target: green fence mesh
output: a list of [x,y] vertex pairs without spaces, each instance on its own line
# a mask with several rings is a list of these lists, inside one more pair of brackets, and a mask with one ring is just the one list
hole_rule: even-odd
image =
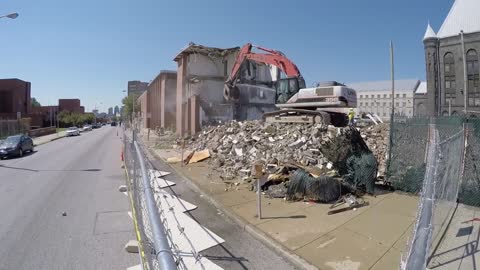
[[[429,127],[433,125],[439,134],[440,146],[443,154],[440,158],[441,167],[438,168],[438,178],[443,180],[439,184],[437,192],[444,194],[450,200],[457,198],[458,189],[458,201],[467,205],[480,206],[480,119],[474,118],[444,117],[435,118],[425,118],[395,119],[391,127],[390,158],[387,167],[387,178],[394,188],[398,190],[416,194],[420,192],[424,180]],[[458,179],[456,175],[460,175],[460,189],[454,179]],[[444,175],[444,171],[449,173]]]

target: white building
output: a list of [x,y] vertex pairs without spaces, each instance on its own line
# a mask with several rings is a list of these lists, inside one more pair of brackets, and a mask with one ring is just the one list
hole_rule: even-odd
[[[389,121],[392,107],[391,85],[391,81],[374,81],[372,82],[360,82],[346,84],[357,92],[357,107],[355,110],[357,115],[367,114],[368,113],[377,115],[384,120]],[[414,115],[414,93],[423,85],[420,80],[413,79],[411,80],[395,80],[395,89],[394,106],[396,115],[411,117]]]

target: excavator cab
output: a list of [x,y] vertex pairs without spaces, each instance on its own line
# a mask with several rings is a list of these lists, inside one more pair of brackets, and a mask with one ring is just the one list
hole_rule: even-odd
[[290,78],[283,78],[278,80],[275,85],[276,93],[276,104],[283,104],[285,103],[294,95],[301,89],[306,88],[305,80],[301,77],[292,77]]

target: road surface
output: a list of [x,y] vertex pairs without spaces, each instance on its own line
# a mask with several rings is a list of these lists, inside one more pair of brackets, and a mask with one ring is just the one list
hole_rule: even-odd
[[[0,269],[124,269],[139,263],[138,254],[129,254],[124,251],[124,246],[128,240],[135,239],[132,222],[128,216],[129,206],[127,198],[118,191],[118,186],[125,183],[124,173],[120,163],[120,140],[116,133],[117,128],[106,126],[77,137],[68,137],[36,147],[35,153],[23,157],[0,161]],[[67,216],[62,216],[62,212],[66,212]]]
[[[68,137],[36,147],[36,152],[23,157],[0,161],[0,269],[123,269],[140,263],[138,254],[129,254],[124,251],[124,246],[128,240],[135,239],[132,222],[127,213],[129,211],[128,198],[118,191],[118,186],[125,183],[124,172],[120,166],[121,132],[117,137],[117,127],[106,126],[77,137]],[[188,201],[197,205],[198,209],[191,211],[191,217],[225,239],[225,243],[203,251],[202,254],[224,269],[294,269],[293,266],[240,228],[190,188],[181,177],[174,173],[165,178],[176,183],[172,191]],[[159,169],[168,170],[164,163],[154,162]],[[66,212],[67,216],[62,216],[62,212]]]

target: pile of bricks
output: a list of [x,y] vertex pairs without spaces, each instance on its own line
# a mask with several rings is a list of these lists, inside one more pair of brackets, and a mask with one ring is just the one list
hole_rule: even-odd
[[254,163],[260,162],[267,167],[274,167],[289,163],[294,163],[308,167],[314,167],[324,172],[332,173],[335,169],[331,161],[325,158],[321,151],[322,146],[336,136],[342,136],[348,128],[339,128],[331,126],[326,127],[319,125],[306,125],[275,123],[266,123],[258,121],[252,121],[238,122],[234,121],[224,125],[206,128],[196,136],[191,138],[188,144],[191,150],[198,151],[208,149],[211,155],[210,163],[219,173],[224,180],[229,180],[247,178]]

